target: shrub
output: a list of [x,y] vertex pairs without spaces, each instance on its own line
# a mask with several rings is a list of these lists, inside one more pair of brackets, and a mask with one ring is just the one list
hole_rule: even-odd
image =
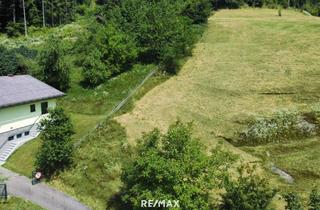
[[138,143],[136,155],[123,167],[122,180],[124,184],[122,191],[122,200],[135,209],[139,209],[141,200],[155,199],[162,200],[179,200],[180,208],[188,210],[209,209],[209,190],[218,185],[216,178],[227,171],[229,164],[233,162],[234,158],[230,153],[221,151],[219,148],[214,151],[211,157],[206,154],[198,140],[191,137],[191,127],[180,122],[176,122],[175,124],[171,125],[166,135],[161,135],[159,130],[155,130],[146,135]]
[[11,37],[16,37],[24,33],[24,27],[23,23],[19,23],[9,22],[7,25],[5,30],[8,36]]
[[70,75],[69,77],[70,68],[66,61],[64,57],[65,56],[65,52],[62,41],[58,37],[50,36],[45,45],[43,50],[41,51],[39,61],[41,79],[48,84],[62,91],[66,91],[69,87],[70,81]]
[[307,209],[312,210],[320,210],[320,194],[319,190],[315,187],[316,188],[313,188],[309,196],[309,208]]
[[248,129],[240,134],[240,138],[236,143],[240,145],[254,145],[272,142],[276,142],[284,140],[293,139],[312,136],[316,135],[318,131],[318,122],[315,118],[313,113],[309,113],[302,116],[297,113],[286,112],[282,111],[277,113],[272,119],[259,119],[251,123],[250,124]]
[[42,120],[39,128],[42,132],[41,137],[42,143],[40,149],[37,154],[36,159],[35,165],[36,169],[41,171],[49,178],[53,175],[71,165],[73,157],[73,145],[71,142],[71,137],[74,133],[72,124],[70,118],[64,112],[61,108],[57,108],[50,111],[49,117]]
[[193,23],[197,24],[202,23],[206,23],[209,16],[211,12],[212,8],[211,4],[209,0],[189,0],[186,5],[182,12],[182,14],[188,17],[192,20]]
[[248,6],[253,7],[262,7],[263,5],[263,0],[244,0],[244,1]]
[[145,62],[161,62],[167,59],[169,50],[170,52],[170,57],[174,57],[178,59],[184,56],[189,50],[191,48],[194,41],[194,36],[190,19],[181,15],[181,4],[177,3],[174,1],[162,0],[158,1],[136,0],[126,0],[121,2],[121,5],[112,10],[106,10],[105,15],[120,28],[126,33],[131,35],[137,42],[139,50],[139,59]]
[[269,187],[267,181],[254,173],[255,168],[247,165],[238,168],[239,176],[239,180],[234,180],[228,176],[225,181],[225,187],[226,193],[222,197],[222,204],[221,209],[240,210],[245,209],[247,210],[266,209],[275,195],[277,191]]
[[126,34],[118,30],[113,26],[108,24],[107,26],[96,24],[89,28],[87,37],[79,42],[81,54],[80,60],[81,58],[80,64],[82,67],[83,82],[87,85],[92,86],[96,86],[100,84],[108,79],[112,76],[122,72],[129,68],[135,60],[137,56],[137,48],[134,41]]
[[239,8],[244,4],[243,0],[211,0],[212,4],[213,5],[215,9],[226,8],[234,9]]
[[16,55],[14,51],[8,49],[3,46],[0,45],[0,76],[5,76],[11,74],[16,75],[14,74],[19,74],[26,73],[27,71],[26,67],[24,66]]
[[291,192],[284,194],[283,196],[286,202],[286,204],[285,209],[288,210],[303,210],[303,205],[302,205],[300,197],[295,193]]

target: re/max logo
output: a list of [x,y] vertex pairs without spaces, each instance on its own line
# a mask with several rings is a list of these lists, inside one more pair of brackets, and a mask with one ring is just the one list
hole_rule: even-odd
[[179,202],[179,200],[141,200],[141,207],[144,208],[153,208],[157,207],[174,208],[178,208],[180,207]]

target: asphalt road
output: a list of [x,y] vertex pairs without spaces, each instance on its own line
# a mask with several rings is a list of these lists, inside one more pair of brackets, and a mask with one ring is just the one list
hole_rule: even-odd
[[24,176],[22,176],[0,166],[0,175],[5,178],[7,178],[7,186],[8,194],[13,196],[20,197],[24,199],[28,200],[46,209],[53,210],[89,210],[89,208],[82,204],[78,201],[71,197],[65,194],[50,187],[43,183],[35,184],[37,185],[32,185],[30,179]]

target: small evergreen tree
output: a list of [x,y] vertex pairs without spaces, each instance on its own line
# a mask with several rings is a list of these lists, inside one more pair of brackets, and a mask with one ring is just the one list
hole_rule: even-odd
[[41,136],[42,144],[38,153],[36,157],[36,161],[35,165],[37,170],[39,170],[44,173],[44,175],[50,178],[53,175],[57,172],[64,169],[69,166],[72,162],[73,152],[73,146],[70,141],[71,137],[74,133],[72,124],[69,117],[64,113],[63,109],[59,108],[50,111],[49,117],[42,120],[39,128],[42,132]]
[[259,209],[261,210],[266,209],[269,204],[276,193],[276,190],[269,187],[267,181],[254,173],[256,168],[248,165],[243,165],[238,168],[239,176],[238,180],[233,180],[230,176],[226,177],[225,183],[225,187],[226,193],[222,197],[223,202],[222,203],[221,209],[228,210],[244,210],[242,209],[251,210],[255,210]]
[[70,78],[69,74],[70,68],[67,64],[64,58],[65,53],[63,47],[62,42],[59,38],[54,36],[50,36],[43,50],[40,55],[40,59],[39,63],[41,71],[40,74],[43,81],[52,86],[62,91],[66,91],[69,87],[70,82]]
[[320,194],[319,190],[315,187],[316,188],[313,188],[309,196],[309,210],[320,210]]
[[288,210],[303,210],[303,206],[301,200],[301,198],[297,195],[299,194],[292,192],[290,192],[283,195],[283,196],[286,202],[286,204],[285,209]]

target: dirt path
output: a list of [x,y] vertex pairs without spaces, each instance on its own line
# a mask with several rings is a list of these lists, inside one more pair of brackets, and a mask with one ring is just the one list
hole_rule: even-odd
[[25,199],[30,201],[46,209],[53,210],[88,210],[89,208],[85,206],[73,198],[63,193],[51,188],[45,184],[41,183],[40,184],[32,185],[30,179],[24,176],[22,176],[0,166],[0,176],[7,178],[7,187],[9,195],[11,195]]

